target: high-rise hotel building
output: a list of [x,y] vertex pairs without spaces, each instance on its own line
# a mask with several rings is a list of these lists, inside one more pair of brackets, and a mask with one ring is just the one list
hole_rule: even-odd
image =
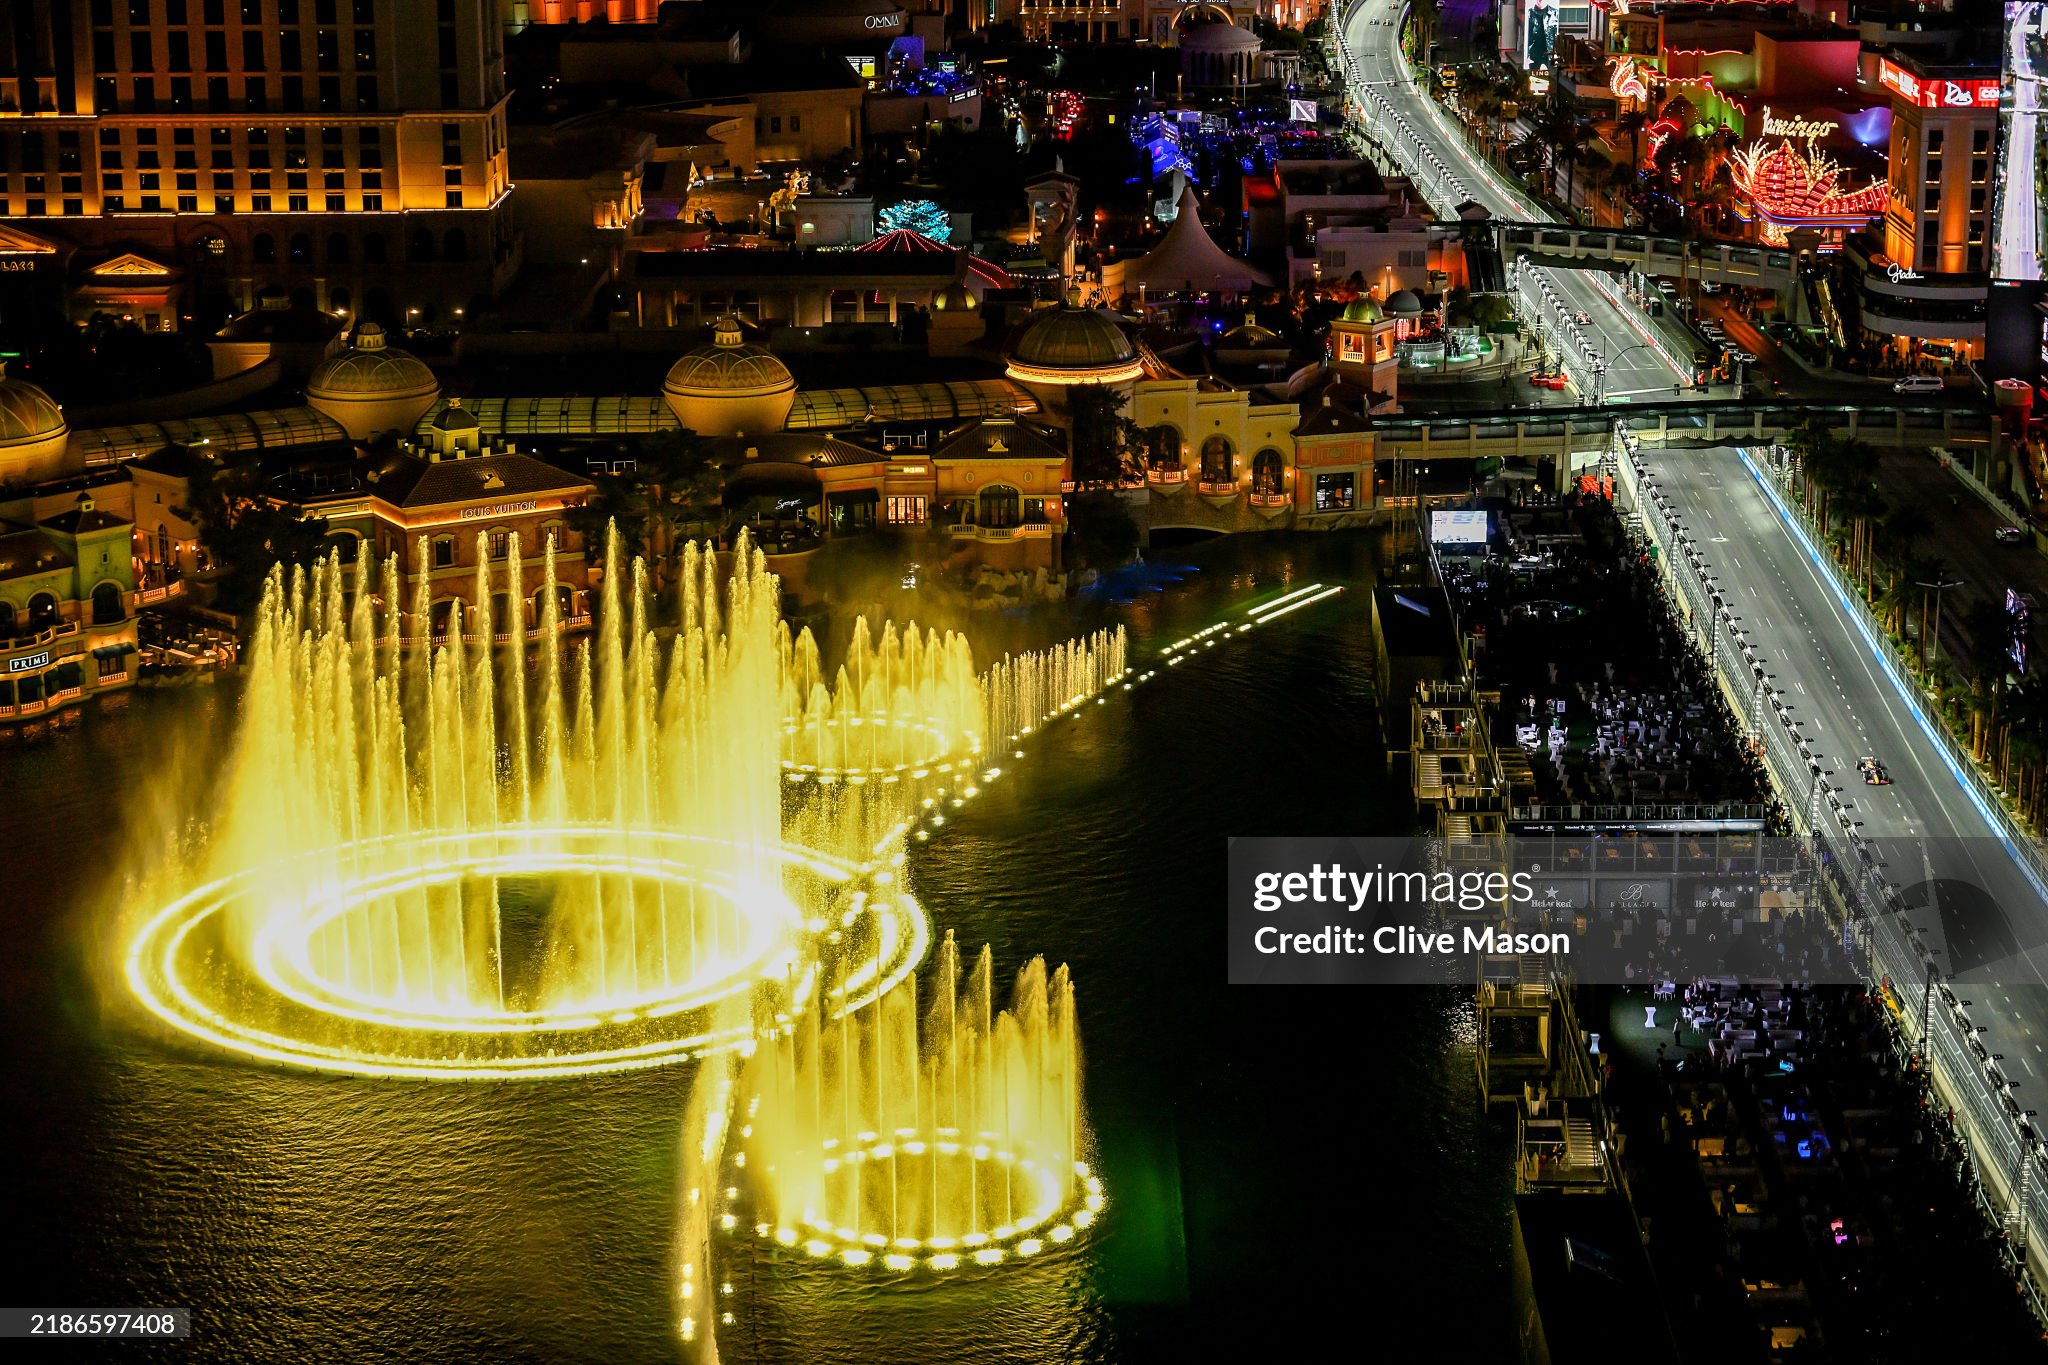
[[62,270],[72,308],[157,270],[176,286],[154,325],[173,329],[181,316],[252,308],[257,292],[273,284],[318,307],[402,324],[444,317],[500,290],[516,266],[517,246],[510,219],[501,0],[8,0],[0,5],[0,232],[25,256],[23,243],[48,242],[40,268]]

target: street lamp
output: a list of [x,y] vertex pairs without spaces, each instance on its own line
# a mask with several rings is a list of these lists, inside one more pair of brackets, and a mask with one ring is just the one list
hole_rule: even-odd
[[[1935,592],[1935,605],[1932,633],[1935,643],[1936,655],[1938,659],[1942,592],[1946,588],[1963,586],[1968,580],[1947,580],[1938,578],[1933,582],[1915,580],[1915,585]],[[1929,664],[1928,647],[1929,630],[1923,629],[1919,645],[1919,659],[1921,671],[1925,672]],[[1923,615],[1923,627],[1926,620]]]

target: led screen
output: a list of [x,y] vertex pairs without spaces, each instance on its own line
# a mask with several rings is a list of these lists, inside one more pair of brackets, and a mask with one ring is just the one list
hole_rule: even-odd
[[1483,510],[1466,510],[1446,511],[1431,511],[1431,535],[1434,542],[1441,544],[1485,544],[1488,539],[1488,514]]

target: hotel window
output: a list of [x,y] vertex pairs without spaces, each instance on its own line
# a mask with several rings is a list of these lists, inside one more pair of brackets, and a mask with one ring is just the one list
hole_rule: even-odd
[[892,524],[921,525],[927,521],[927,499],[921,496],[892,496],[887,499],[886,510],[887,521]]
[[353,21],[358,25],[369,25],[375,23],[375,5],[374,0],[352,0],[352,13]]
[[489,533],[489,556],[494,560],[502,560],[508,557],[510,539],[508,530],[503,529],[492,529]]
[[463,208],[463,193],[459,190],[449,190],[446,194],[446,208]]
[[1355,477],[1351,472],[1339,473],[1317,473],[1315,487],[1315,503],[1317,511],[1351,510],[1354,504]]
[[449,567],[455,565],[455,540],[451,537],[443,536],[435,539],[433,543],[433,562],[435,567]]
[[1988,172],[1988,162],[1986,158],[1978,157],[1972,160],[1971,167],[1971,179],[1973,184],[1981,184],[1985,182]]
[[1981,155],[1989,151],[1991,135],[1990,129],[1980,128],[1973,131],[1972,148],[1974,154]]
[[248,72],[261,72],[267,69],[264,54],[263,34],[261,30],[245,30],[243,34],[243,71]]

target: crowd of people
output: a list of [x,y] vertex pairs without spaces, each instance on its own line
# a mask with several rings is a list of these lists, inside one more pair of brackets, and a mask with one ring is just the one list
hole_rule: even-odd
[[1863,989],[1699,978],[1630,992],[1618,1003],[1626,1018],[1642,1008],[1656,1045],[1661,1155],[1697,1173],[1693,1200],[1705,1199],[1683,1249],[1649,1237],[1652,1257],[1681,1257],[1719,1281],[1695,1292],[1745,1302],[1760,1360],[1899,1359],[1923,1351],[2012,1360],[2040,1358],[2040,1331],[2014,1287],[2013,1261],[2002,1233],[1983,1212],[1970,1157],[1949,1112],[1933,1097],[1882,999]]
[[[1506,703],[1497,711],[1497,743],[1530,751],[1542,803],[1645,804],[1732,802],[1771,805],[1767,777],[1703,659],[1672,618],[1657,568],[1628,538],[1609,498],[1576,492],[1552,507],[1505,510],[1506,544],[1479,555],[1443,559],[1444,587],[1465,630],[1479,642],[1475,661],[1488,684],[1498,686]],[[1775,827],[1784,828],[1783,811],[1774,811]]]

